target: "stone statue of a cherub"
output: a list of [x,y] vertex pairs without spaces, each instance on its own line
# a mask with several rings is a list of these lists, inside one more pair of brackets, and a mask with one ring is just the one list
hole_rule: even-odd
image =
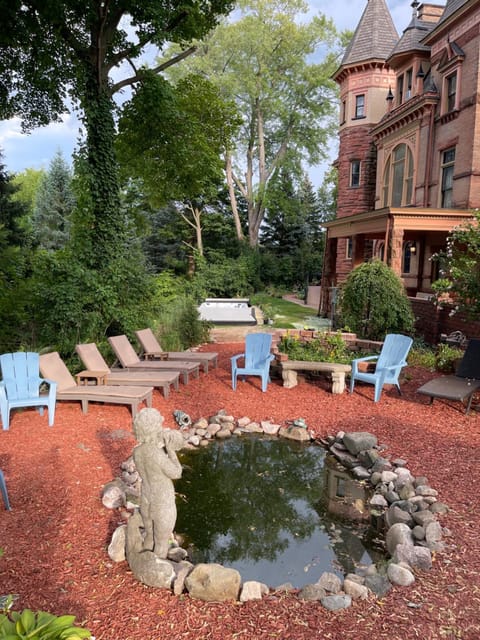
[[134,421],[134,434],[139,443],[134,449],[133,458],[138,472],[142,480],[140,504],[140,512],[143,522],[144,533],[143,546],[143,551],[153,551],[158,558],[166,558],[169,548],[169,542],[175,526],[177,513],[173,480],[181,477],[182,468],[176,453],[184,446],[184,438],[178,430],[172,430],[163,427],[164,419],[160,412],[152,408],[146,408],[139,412]]

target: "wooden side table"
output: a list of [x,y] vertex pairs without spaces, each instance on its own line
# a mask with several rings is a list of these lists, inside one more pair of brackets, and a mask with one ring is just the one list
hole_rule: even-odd
[[168,360],[168,352],[143,352],[144,359],[147,360]]
[[86,385],[92,380],[98,385],[106,385],[107,379],[108,371],[100,371],[84,370],[76,374],[77,385]]

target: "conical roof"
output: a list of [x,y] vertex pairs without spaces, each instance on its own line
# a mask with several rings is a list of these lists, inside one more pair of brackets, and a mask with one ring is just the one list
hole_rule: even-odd
[[390,54],[389,59],[401,54],[408,53],[415,51],[429,51],[431,47],[421,44],[421,40],[435,27],[435,23],[420,20],[417,16],[417,12],[418,2],[412,2],[413,12],[412,18],[410,23],[404,31],[402,36],[393,49]]
[[368,0],[368,3],[364,11],[350,43],[344,55],[341,66],[354,64],[368,60],[386,60],[389,56],[398,40],[398,34],[396,30],[390,13],[386,4],[385,0]]

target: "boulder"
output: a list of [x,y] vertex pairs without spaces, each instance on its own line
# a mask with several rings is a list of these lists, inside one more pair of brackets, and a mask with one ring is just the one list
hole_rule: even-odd
[[111,560],[115,562],[123,562],[126,558],[125,546],[126,538],[126,533],[127,525],[121,525],[115,529],[112,536],[111,541],[108,547],[108,554]]
[[401,523],[395,523],[388,529],[386,536],[386,546],[389,553],[393,556],[395,550],[398,545],[414,545],[412,533],[410,528],[407,524]]
[[401,586],[409,586],[415,582],[415,578],[412,572],[407,568],[395,563],[388,564],[387,575],[390,581],[394,584]]
[[243,585],[240,596],[240,602],[246,602],[250,600],[260,600],[264,595],[268,595],[269,589],[267,585],[263,583],[256,581],[246,581]]
[[230,600],[237,600],[240,591],[241,579],[240,573],[234,569],[226,568],[219,564],[206,564],[202,563],[197,565],[187,577],[185,581],[185,585],[190,595],[194,598],[209,602],[220,602]]
[[321,601],[322,606],[331,611],[334,611],[350,607],[352,603],[352,599],[350,595],[343,594],[345,595],[328,595],[322,598]]
[[352,455],[357,455],[361,451],[369,450],[377,446],[378,442],[376,436],[367,432],[350,432],[344,434],[343,443]]

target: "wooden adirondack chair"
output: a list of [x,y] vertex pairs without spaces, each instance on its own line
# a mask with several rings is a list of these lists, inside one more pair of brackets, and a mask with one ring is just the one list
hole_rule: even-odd
[[[0,383],[0,407],[3,430],[9,430],[10,412],[12,408],[38,407],[41,416],[43,414],[43,407],[48,407],[49,426],[53,426],[54,422],[56,398],[56,382],[40,377],[38,353],[30,352],[6,353],[0,356],[0,365],[3,379]],[[49,386],[48,394],[39,394],[42,383]]]
[[[356,380],[372,384],[375,386],[374,399],[375,403],[379,401],[384,384],[394,384],[401,396],[401,392],[399,382],[399,376],[402,368],[407,365],[406,358],[413,342],[412,338],[399,334],[388,334],[385,339],[382,349],[379,355],[369,356],[353,360],[351,373],[350,392],[353,392]],[[359,370],[359,364],[364,362],[376,362],[375,372],[368,372]]]
[[[269,379],[270,362],[274,359],[274,355],[270,353],[272,338],[271,334],[265,333],[255,333],[253,334],[247,334],[245,340],[245,352],[231,357],[232,381],[232,386],[235,391],[238,376],[244,377],[248,375],[261,376],[262,390],[265,393]],[[238,360],[244,358],[244,364],[242,368],[238,364]]]

